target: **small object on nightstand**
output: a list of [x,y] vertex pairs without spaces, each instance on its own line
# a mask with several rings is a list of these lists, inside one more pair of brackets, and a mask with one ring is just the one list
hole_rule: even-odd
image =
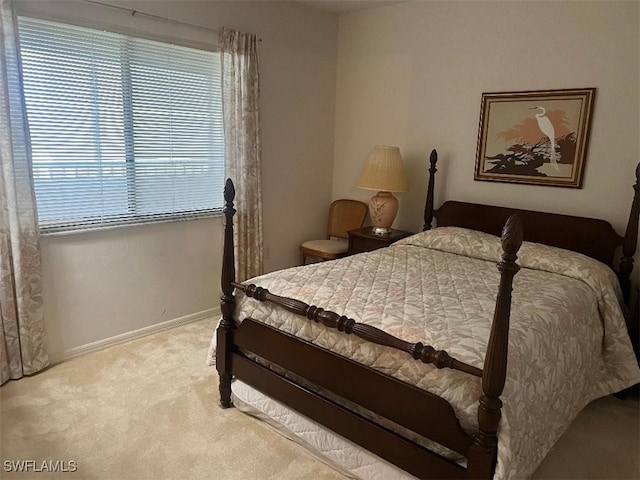
[[399,230],[393,229],[390,233],[382,235],[374,233],[373,227],[366,227],[348,231],[349,242],[348,255],[372,251],[381,248],[387,247],[393,243],[403,238],[413,235],[413,232]]

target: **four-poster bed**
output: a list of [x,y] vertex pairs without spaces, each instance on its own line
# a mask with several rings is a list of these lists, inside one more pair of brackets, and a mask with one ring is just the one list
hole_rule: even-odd
[[[617,286],[593,293],[595,300],[576,313],[564,303],[577,302],[611,280],[611,271],[591,259],[613,266],[616,249],[623,247],[618,276],[624,297],[628,298],[638,229],[640,165],[636,172],[635,193],[625,237],[620,237],[607,221],[451,201],[434,210],[434,184],[437,156],[431,152],[424,232],[383,250],[266,275],[241,284],[235,282],[233,234],[234,185],[228,180],[225,190],[225,236],[222,281],[222,318],[217,330],[216,364],[220,377],[221,406],[231,407],[232,378],[243,382],[418,478],[492,478],[498,461],[500,476],[507,477],[519,467],[526,473],[562,432],[536,432],[536,412],[556,409],[565,413],[549,419],[561,431],[582,406],[580,400],[605,395],[637,382],[639,375],[619,307]],[[573,405],[547,404],[544,397],[531,399],[527,388],[530,377],[532,389],[568,387],[585,389]],[[515,456],[532,449],[531,459],[519,466]],[[600,318],[578,326],[568,321],[584,316]],[[589,352],[600,341],[604,345],[601,356]],[[324,309],[314,305],[316,299],[327,299]],[[479,288],[470,290],[460,285],[467,281]],[[506,387],[511,404],[500,399]],[[538,292],[545,304],[531,303]],[[530,444],[547,442],[538,452]],[[429,336],[434,346],[423,344],[423,336]],[[510,340],[511,309],[515,315]],[[434,216],[439,228],[431,229]],[[499,438],[503,456],[498,458]],[[519,416],[527,432],[520,430]],[[593,388],[581,384],[595,381]],[[594,373],[581,371],[592,366]]]

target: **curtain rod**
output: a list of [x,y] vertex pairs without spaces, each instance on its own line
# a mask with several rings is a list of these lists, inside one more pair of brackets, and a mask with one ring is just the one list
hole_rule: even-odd
[[[83,0],[84,2],[129,12],[133,18],[133,16],[140,15],[156,19],[161,21],[189,27],[193,27],[209,31],[217,34],[221,31],[212,28],[199,25],[192,24],[178,20],[173,19],[133,9],[95,0]],[[262,42],[262,38],[258,38],[258,42]]]

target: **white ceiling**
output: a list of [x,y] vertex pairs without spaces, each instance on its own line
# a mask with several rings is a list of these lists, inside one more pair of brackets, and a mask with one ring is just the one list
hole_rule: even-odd
[[405,2],[408,0],[298,0],[299,3],[322,10],[338,14],[371,8]]

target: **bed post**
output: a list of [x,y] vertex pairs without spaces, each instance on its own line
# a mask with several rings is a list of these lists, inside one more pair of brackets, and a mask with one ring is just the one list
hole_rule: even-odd
[[479,430],[474,436],[474,441],[469,451],[467,477],[487,479],[493,477],[497,456],[497,430],[501,415],[502,402],[500,398],[505,384],[507,360],[512,287],[513,279],[520,267],[516,264],[517,254],[523,240],[522,224],[516,215],[511,215],[504,226],[501,237],[503,252],[502,260],[497,266],[501,275],[495,310],[483,369],[482,384],[483,394],[480,398],[478,412]]
[[222,318],[217,329],[216,365],[219,375],[219,383],[220,401],[223,408],[231,407],[232,354],[233,338],[236,326],[234,320],[235,302],[233,282],[235,281],[235,265],[234,246],[233,217],[236,212],[233,203],[235,196],[235,189],[232,181],[227,179],[225,185],[224,192],[225,206],[223,210],[225,218],[223,255],[221,282],[221,308]]
[[634,186],[634,196],[623,243],[622,256],[619,269],[620,281],[625,301],[629,304],[631,297],[631,283],[630,276],[634,266],[634,255],[636,251],[638,236],[638,229],[640,210],[640,196],[639,192],[640,176],[640,162],[636,168],[636,182]]
[[427,195],[425,204],[423,232],[431,229],[434,212],[434,187],[437,158],[437,153],[435,149],[433,149],[430,155],[430,160],[429,177]]

